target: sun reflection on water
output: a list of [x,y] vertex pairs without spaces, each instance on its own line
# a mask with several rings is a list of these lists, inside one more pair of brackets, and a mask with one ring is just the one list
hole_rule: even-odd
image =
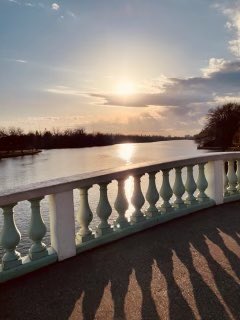
[[131,161],[134,153],[135,147],[133,144],[129,143],[124,143],[126,144],[120,144],[118,147],[118,156],[123,160],[127,163],[125,164],[131,164]]

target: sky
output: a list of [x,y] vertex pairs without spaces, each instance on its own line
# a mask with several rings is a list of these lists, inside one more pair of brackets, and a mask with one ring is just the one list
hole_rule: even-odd
[[228,102],[240,102],[240,0],[147,0],[0,0],[0,127],[18,126],[25,130],[64,129],[84,128],[89,132],[104,132],[137,134],[185,135],[198,133],[206,121],[205,117],[209,109]]

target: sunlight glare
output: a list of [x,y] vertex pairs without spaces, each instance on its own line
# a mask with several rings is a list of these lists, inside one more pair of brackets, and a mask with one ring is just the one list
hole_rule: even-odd
[[126,164],[130,164],[131,162],[132,157],[134,152],[135,147],[134,145],[130,143],[125,143],[127,144],[120,144],[118,147],[118,154],[119,158],[120,158],[126,162]]
[[131,199],[133,191],[133,187],[134,181],[132,176],[129,176],[127,180],[125,180],[125,192],[126,196],[129,206],[125,214],[128,220],[130,220],[131,215],[134,210],[134,208],[131,202]]
[[117,84],[115,89],[115,93],[122,96],[132,95],[136,93],[136,86],[133,82],[129,81],[122,81]]

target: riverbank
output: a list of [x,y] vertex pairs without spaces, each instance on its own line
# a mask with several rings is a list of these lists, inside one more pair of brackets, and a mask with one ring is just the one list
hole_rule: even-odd
[[39,149],[52,149],[81,148],[102,146],[106,146],[123,143],[139,143],[163,141],[174,140],[191,139],[191,136],[182,137],[172,136],[150,135],[115,134],[95,132],[93,133],[88,133],[83,129],[77,129],[61,131],[56,130],[39,132],[41,131],[24,133],[23,130],[15,128],[10,130],[4,129],[0,132],[0,150],[7,150],[16,148],[20,150]]
[[5,158],[9,158],[23,156],[30,155],[34,155],[39,153],[43,151],[39,149],[32,149],[30,150],[20,150],[4,151],[0,151],[0,159]]
[[220,152],[227,152],[236,151],[240,151],[240,146],[233,146],[226,149],[225,149],[221,147],[209,147],[197,146],[197,149],[200,150],[205,150]]

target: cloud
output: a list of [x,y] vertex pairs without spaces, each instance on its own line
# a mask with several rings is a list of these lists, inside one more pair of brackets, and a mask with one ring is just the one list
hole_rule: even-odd
[[13,61],[15,61],[21,63],[25,63],[25,65],[28,61],[27,60],[17,59]]
[[19,1],[15,0],[8,0],[8,2],[15,3],[16,4],[20,4]]
[[48,88],[44,90],[49,93],[64,95],[75,96],[87,96],[89,95],[77,89],[72,88],[65,86],[56,86],[52,88]]
[[76,16],[72,11],[68,10],[67,13],[67,15],[73,18],[76,18]]
[[51,6],[52,10],[58,11],[60,8],[59,4],[55,3],[51,3],[53,4]]
[[229,48],[230,50],[235,56],[240,57],[240,0],[234,0],[230,1],[223,1],[222,3],[218,3],[214,5],[214,7],[227,17],[228,21],[226,23],[226,28],[234,34],[234,39],[230,40],[228,44],[229,44]]
[[30,7],[35,7],[35,5],[34,4],[30,2],[28,2],[24,3],[25,6]]
[[4,61],[13,62],[21,63],[24,64],[28,63],[28,61],[23,59],[17,59],[7,58],[3,58]]
[[226,62],[224,59],[211,58],[209,61],[209,65],[206,67],[201,69],[202,72],[205,77],[209,77],[212,74],[221,70],[225,68]]
[[[149,93],[137,94],[126,97],[112,94],[94,93],[90,95],[100,98],[104,103],[106,105],[133,107],[145,107],[150,105],[159,106],[171,106],[184,107],[190,104],[203,103],[214,103],[216,94],[217,95],[239,96],[240,70],[240,61],[227,61],[223,59],[210,58],[208,67],[202,69],[203,73],[203,77],[177,78],[170,78],[163,84],[158,87],[158,91],[151,92],[151,86],[149,89]],[[155,80],[152,85],[157,90]]]
[[[205,116],[210,108],[229,102],[240,102],[240,96],[239,88],[240,80],[240,60],[231,61],[215,58],[211,58],[207,66],[202,69],[202,76],[196,77],[180,78],[168,78],[163,76],[144,83],[141,87],[141,93],[125,96],[101,92],[86,90],[84,92],[78,88],[66,86],[54,86],[44,90],[52,94],[69,96],[69,98],[76,96],[90,97],[92,105],[100,107],[106,106],[110,107],[114,107],[109,113],[108,117],[96,121],[100,122],[99,126],[93,118],[90,122],[93,126],[94,130],[102,130],[101,128],[111,131],[115,126],[117,130],[124,132],[124,127],[127,132],[139,132],[140,127],[142,132],[156,132],[161,129],[161,132],[170,133],[173,127],[175,134],[192,133],[199,131],[203,123]],[[129,115],[122,124],[119,124],[119,119],[110,119],[110,114],[117,112],[121,107],[125,107],[123,114]],[[130,114],[135,114],[134,118]]]
[[[120,106],[144,109],[154,110],[154,114],[145,118],[149,122],[152,117],[166,129],[166,123],[173,127],[173,123],[177,123],[182,127],[187,126],[192,130],[199,128],[202,124],[203,119],[210,108],[232,101],[239,102],[240,98],[239,86],[240,82],[240,60],[232,61],[228,61],[221,59],[211,58],[207,67],[202,69],[203,75],[199,77],[179,78],[168,78],[164,83],[160,83],[157,92],[156,80],[153,81],[154,91],[149,86],[149,92],[125,97],[117,95],[100,93],[90,93],[91,96],[98,99],[97,105],[115,106]],[[161,117],[165,117],[164,121],[156,116],[161,114]]]

